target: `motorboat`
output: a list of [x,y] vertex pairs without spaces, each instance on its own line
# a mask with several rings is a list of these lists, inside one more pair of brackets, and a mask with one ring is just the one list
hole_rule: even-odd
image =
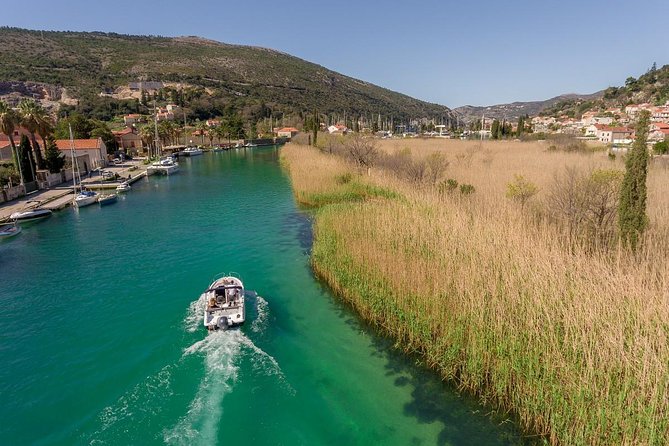
[[215,153],[222,152],[224,149],[223,148],[219,146],[215,146],[212,151]]
[[115,193],[113,193],[111,194],[100,195],[98,198],[98,203],[102,206],[108,205],[116,202],[119,196]]
[[251,143],[253,142],[249,142],[243,146],[249,148],[253,147],[257,147],[257,144]]
[[132,189],[129,183],[127,182],[123,182],[117,186],[116,189],[117,192],[126,192]]
[[12,213],[9,218],[17,222],[23,222],[34,221],[44,219],[50,217],[53,213],[50,209],[37,208],[26,210]]
[[147,170],[148,174],[158,173],[168,175],[179,171],[179,164],[173,157],[169,156],[153,163]]
[[232,327],[244,323],[245,319],[244,296],[244,287],[242,281],[238,278],[228,274],[213,281],[207,290],[201,296],[201,300],[205,301],[204,318],[204,326],[210,331],[219,329],[224,330]]
[[21,232],[22,228],[15,221],[14,223],[8,224],[0,225],[0,239],[7,239],[17,235]]
[[187,148],[183,150],[182,154],[186,156],[193,156],[202,155],[203,152],[202,149],[195,147],[187,147]]
[[82,190],[75,196],[74,201],[74,205],[79,208],[87,206],[97,202],[99,194],[93,191]]

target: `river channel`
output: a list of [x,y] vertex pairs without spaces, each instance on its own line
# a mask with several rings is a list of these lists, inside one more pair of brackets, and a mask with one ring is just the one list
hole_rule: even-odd
[[[151,177],[139,182],[113,206],[62,210],[46,221],[25,227],[20,235],[0,245],[0,445],[136,444],[345,445],[519,445],[522,439],[512,423],[489,415],[487,410],[440,381],[437,376],[391,348],[393,344],[372,331],[315,279],[308,264],[312,228],[308,216],[296,207],[288,179],[278,162],[280,148],[272,147],[213,153],[181,161],[181,172],[170,177]],[[248,289],[258,292],[247,299],[247,322],[241,329],[206,334],[195,301],[220,272],[237,272]]]

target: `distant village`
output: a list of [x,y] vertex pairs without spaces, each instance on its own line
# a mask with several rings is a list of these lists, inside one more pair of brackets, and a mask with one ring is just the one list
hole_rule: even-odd
[[649,143],[663,141],[669,137],[669,103],[662,106],[655,106],[647,103],[630,105],[620,108],[612,108],[602,111],[590,111],[583,113],[580,119],[571,118],[564,116],[558,118],[538,116],[531,119],[533,133],[560,133],[573,135],[598,141],[606,144],[619,145],[628,145],[634,141],[634,123],[640,112],[646,109],[650,114],[650,125],[648,139]]

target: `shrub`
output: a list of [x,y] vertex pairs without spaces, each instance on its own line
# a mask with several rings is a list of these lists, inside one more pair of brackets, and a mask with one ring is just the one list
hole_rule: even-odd
[[439,184],[438,189],[439,193],[443,194],[444,193],[451,193],[457,189],[458,187],[458,182],[454,179],[447,179]]
[[522,175],[514,174],[514,181],[507,184],[506,196],[511,199],[521,204],[521,210],[524,209],[526,202],[538,193],[539,189],[536,185],[528,181]]
[[473,185],[467,184],[461,184],[460,187],[460,191],[462,195],[469,195],[474,193],[475,192],[475,188]]
[[654,153],[658,155],[663,155],[668,153],[669,151],[669,141],[665,140],[661,141],[654,144],[653,149]]

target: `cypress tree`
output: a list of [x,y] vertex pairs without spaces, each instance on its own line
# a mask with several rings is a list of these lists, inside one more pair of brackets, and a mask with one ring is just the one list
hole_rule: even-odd
[[61,171],[65,164],[65,159],[63,155],[59,150],[53,137],[48,137],[47,142],[47,146],[45,152],[45,162],[46,166],[51,173],[57,173]]
[[32,151],[30,141],[26,135],[22,135],[18,149],[20,164],[21,162],[21,168],[23,172],[25,182],[31,182],[35,180],[35,164],[34,160],[32,156]]
[[320,120],[316,111],[314,111],[313,122],[313,139],[312,143],[315,147],[317,144],[318,131],[320,127]]
[[646,213],[646,204],[647,188],[646,183],[648,162],[649,158],[646,142],[648,133],[650,113],[644,109],[641,113],[636,125],[636,139],[626,160],[626,169],[620,193],[619,212],[619,227],[622,241],[635,250],[641,235],[647,226],[648,220]]

